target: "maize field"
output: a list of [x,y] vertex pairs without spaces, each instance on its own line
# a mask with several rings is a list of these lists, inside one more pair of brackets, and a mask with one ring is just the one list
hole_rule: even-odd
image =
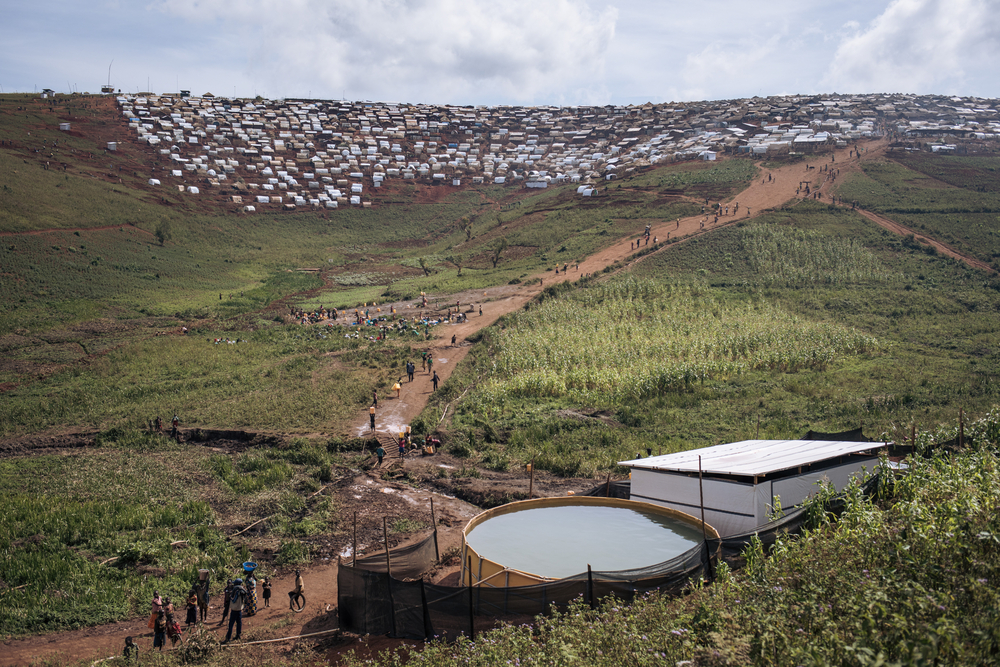
[[697,286],[625,278],[563,299],[549,301],[517,316],[495,336],[491,373],[468,407],[488,413],[503,408],[508,398],[568,398],[594,406],[618,406],[709,380],[723,381],[752,369],[791,372],[801,369],[824,369],[843,356],[878,353],[885,345],[876,338],[846,327],[799,318],[763,301],[729,304],[702,293]]

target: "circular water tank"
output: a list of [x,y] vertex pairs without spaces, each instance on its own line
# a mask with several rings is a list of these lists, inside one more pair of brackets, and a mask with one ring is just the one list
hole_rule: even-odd
[[464,529],[463,567],[462,578],[465,585],[508,587],[533,585],[586,572],[589,564],[594,571],[617,571],[639,569],[669,560],[698,545],[705,537],[718,538],[717,531],[694,517],[685,513],[644,502],[588,497],[565,497],[519,501],[489,510],[473,518]]

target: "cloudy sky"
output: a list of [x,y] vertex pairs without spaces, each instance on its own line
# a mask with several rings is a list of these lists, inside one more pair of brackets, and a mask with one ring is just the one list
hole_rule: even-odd
[[95,92],[109,80],[124,91],[212,93],[219,96],[338,99],[467,104],[632,104],[823,92],[912,92],[1000,97],[1000,0],[771,0],[761,3],[731,0],[292,0],[4,0],[0,32],[0,86],[4,92],[42,90]]

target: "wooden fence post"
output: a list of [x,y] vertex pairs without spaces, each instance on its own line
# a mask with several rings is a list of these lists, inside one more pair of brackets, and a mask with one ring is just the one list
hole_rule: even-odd
[[387,518],[383,516],[384,539],[384,543],[386,551],[387,579],[387,588],[389,597],[390,609],[390,616],[392,632],[392,637],[397,635],[395,608],[392,592],[392,582],[390,556],[389,552],[387,526]]
[[589,605],[591,610],[595,609],[594,590],[593,586],[593,582],[592,569],[591,564],[588,563],[588,593]]
[[438,534],[435,515],[433,497],[430,497],[430,506],[432,522],[435,550],[436,562],[440,561]]
[[474,641],[475,637],[474,620],[474,611],[473,590],[472,579],[471,556],[468,557],[469,581],[468,590],[469,604],[468,608],[470,627],[470,639]]
[[383,519],[384,539],[385,553],[386,559],[387,573],[391,578],[391,563],[389,549],[387,527],[387,519],[384,515]]

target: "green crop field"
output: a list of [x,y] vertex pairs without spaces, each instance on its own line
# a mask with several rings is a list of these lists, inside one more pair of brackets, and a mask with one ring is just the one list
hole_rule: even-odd
[[1000,157],[934,156],[906,153],[893,160],[886,160],[865,164],[864,174],[851,177],[836,192],[846,200],[859,202],[864,208],[881,213],[919,233],[925,233],[963,252],[993,265],[1000,255]]

